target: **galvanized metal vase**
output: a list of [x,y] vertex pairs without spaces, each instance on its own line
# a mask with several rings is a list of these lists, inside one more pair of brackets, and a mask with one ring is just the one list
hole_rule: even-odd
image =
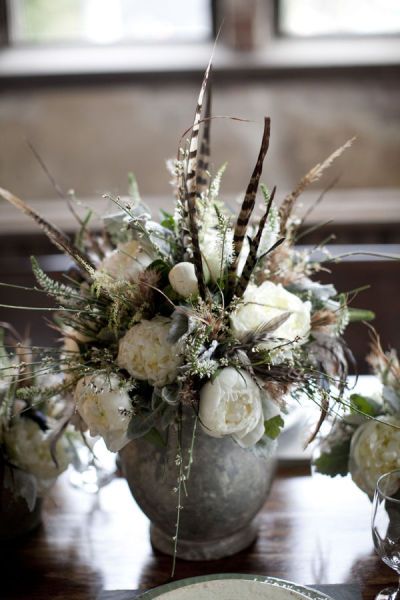
[[[209,436],[198,426],[196,431],[190,476],[186,484],[187,496],[182,492],[177,554],[181,558],[189,560],[206,560],[222,558],[236,553],[250,545],[258,534],[257,514],[263,505],[271,486],[275,468],[275,459],[260,457],[248,449],[243,449],[229,437],[218,439]],[[177,464],[177,430],[170,426],[166,448],[160,448],[143,439],[132,441],[121,452],[121,466],[133,496],[151,522],[151,541],[154,547],[164,553],[172,555],[174,551],[174,539],[178,500],[176,491],[179,468]],[[186,465],[192,441],[194,415],[186,414],[182,426],[182,455]]]

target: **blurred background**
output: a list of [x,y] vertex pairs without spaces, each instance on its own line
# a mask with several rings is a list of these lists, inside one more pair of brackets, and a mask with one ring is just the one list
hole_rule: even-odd
[[[126,194],[129,171],[136,174],[142,195],[156,216],[159,207],[170,208],[173,203],[165,160],[175,156],[181,135],[191,125],[199,86],[218,30],[222,27],[214,58],[213,115],[241,117],[251,122],[215,119],[212,126],[212,166],[215,171],[224,161],[228,162],[221,193],[233,201],[245,190],[259,149],[264,114],[272,118],[272,137],[262,179],[270,186],[278,185],[278,202],[314,164],[321,161],[350,137],[357,136],[354,144],[315,188],[305,195],[301,214],[329,184],[336,183],[308,220],[301,244],[316,244],[334,232],[330,247],[334,255],[361,251],[400,255],[400,0],[177,0],[0,0],[0,185],[28,201],[37,211],[72,234],[75,227],[74,220],[31,148],[40,154],[55,181],[65,192],[72,188],[83,203],[97,208],[104,204],[103,193]],[[380,257],[356,255],[332,265],[332,275],[321,275],[321,280],[333,279],[338,290],[345,291],[368,285],[372,286],[357,297],[353,305],[376,311],[375,323],[385,344],[400,348],[400,263]],[[48,272],[57,278],[67,265],[29,219],[0,200],[0,281],[21,285],[33,285],[28,257],[34,253]],[[21,332],[30,320],[35,343],[55,343],[54,333],[44,324],[44,314],[1,308],[0,319],[12,322]],[[0,287],[1,304],[46,306],[44,297]],[[347,336],[364,371],[368,334],[363,325],[350,326]]]

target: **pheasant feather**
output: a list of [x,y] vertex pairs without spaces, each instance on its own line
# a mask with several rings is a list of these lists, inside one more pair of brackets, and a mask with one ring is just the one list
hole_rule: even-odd
[[274,187],[271,194],[266,210],[260,221],[257,233],[251,241],[249,252],[242,274],[235,290],[235,295],[239,298],[242,296],[246,289],[256,264],[258,251],[265,225],[267,221],[274,198],[276,191],[276,187]]
[[198,193],[196,177],[198,161],[198,139],[200,126],[201,114],[204,98],[211,69],[211,59],[204,76],[199,95],[190,140],[185,183],[187,199],[187,204],[188,222],[193,252],[193,259],[196,275],[198,282],[200,296],[204,299],[206,295],[206,288],[202,263],[202,258],[199,241],[197,220],[196,199]]
[[209,167],[210,149],[211,101],[211,87],[208,87],[207,92],[207,101],[205,111],[205,115],[203,127],[203,131],[199,154],[197,158],[196,171],[196,191],[199,196],[209,187],[209,176],[208,171]]
[[264,129],[262,141],[257,161],[247,188],[244,200],[237,221],[234,232],[233,246],[235,257],[229,270],[228,281],[228,297],[230,292],[232,293],[235,286],[236,271],[240,254],[250,218],[254,208],[260,177],[262,172],[263,162],[268,149],[270,136],[270,118],[266,117],[264,121]]

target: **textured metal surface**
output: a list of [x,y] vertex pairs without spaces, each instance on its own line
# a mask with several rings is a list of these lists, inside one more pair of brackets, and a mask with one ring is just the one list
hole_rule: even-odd
[[[251,450],[245,450],[230,438],[215,439],[206,434],[197,426],[190,477],[186,483],[187,497],[182,489],[180,519],[177,556],[191,560],[203,560],[218,558],[237,552],[250,544],[258,532],[252,521],[263,505],[271,485],[275,467],[275,460],[258,456]],[[177,515],[178,495],[175,491],[180,466],[176,464],[177,454],[177,432],[170,426],[167,448],[160,449],[142,439],[131,442],[121,452],[122,467],[135,500],[152,522],[152,542],[156,548],[169,555],[173,552],[173,539]],[[193,416],[189,414],[183,424],[182,439],[182,453],[185,467],[188,462],[193,429]]]
[[18,538],[27,534],[35,529],[41,522],[41,515],[42,503],[41,498],[37,500],[35,505],[33,511],[30,511],[24,499],[20,497],[15,497],[8,489],[2,488],[0,491],[0,541],[6,541]]

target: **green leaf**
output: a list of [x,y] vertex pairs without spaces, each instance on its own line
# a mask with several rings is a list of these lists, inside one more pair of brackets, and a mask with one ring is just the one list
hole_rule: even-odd
[[380,414],[382,408],[377,402],[370,398],[363,396],[359,394],[352,394],[350,397],[350,407],[351,413],[356,414],[361,414],[369,416],[374,417]]
[[372,311],[364,309],[350,308],[348,308],[350,322],[367,321],[371,321],[375,319],[375,313]]
[[322,453],[318,458],[313,461],[314,466],[319,473],[334,477],[338,475],[344,476],[348,474],[348,465],[350,449],[351,437],[350,438],[336,444],[331,447],[331,451],[328,453]]
[[160,210],[163,217],[160,224],[164,227],[172,231],[175,231],[175,221],[173,215],[169,213],[164,210]]
[[157,429],[153,427],[153,428],[144,435],[144,439],[147,441],[151,443],[158,448],[162,449],[166,447],[166,442],[160,433]]
[[284,425],[284,421],[281,415],[277,415],[269,419],[264,422],[265,430],[265,434],[270,438],[274,440],[279,436]]

